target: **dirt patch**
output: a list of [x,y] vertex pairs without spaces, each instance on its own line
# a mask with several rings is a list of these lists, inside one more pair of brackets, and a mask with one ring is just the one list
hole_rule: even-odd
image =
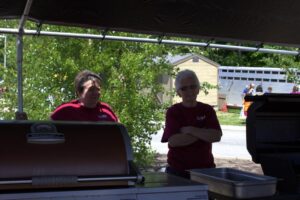
[[[250,160],[243,159],[221,158],[216,157],[215,159],[216,167],[225,167],[232,168],[240,170],[254,173],[259,174],[263,174],[260,164],[257,164]],[[167,164],[167,155],[165,154],[157,154],[156,157],[154,164],[150,167],[144,170],[147,171],[163,171]]]
[[261,167],[261,165],[259,164],[254,163],[252,160],[236,159],[237,158],[231,159],[233,158],[215,158],[216,167],[223,167],[234,168],[240,170],[254,173],[259,174],[263,174]]

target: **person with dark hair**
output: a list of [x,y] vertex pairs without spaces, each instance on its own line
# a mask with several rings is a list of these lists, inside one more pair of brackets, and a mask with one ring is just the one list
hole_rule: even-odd
[[255,95],[263,95],[263,90],[262,85],[257,85],[256,89],[255,90]]
[[273,89],[270,85],[267,89],[266,93],[265,91],[266,94],[271,93],[272,93]]
[[220,141],[222,134],[221,128],[214,109],[209,105],[196,100],[200,90],[200,83],[195,73],[190,70],[183,70],[178,73],[175,80],[175,87],[178,95],[182,98],[182,102],[175,104],[168,109],[166,115],[165,127],[161,142],[168,142],[168,147],[169,147],[166,172],[182,177],[189,178],[189,174],[187,170],[195,168],[211,168],[215,167],[214,158],[212,154],[212,143]]
[[101,82],[102,80],[100,76],[93,72],[85,70],[78,73],[74,81],[75,85],[75,89],[78,99],[63,104],[57,107],[51,115],[51,120],[72,121],[109,121],[118,122],[118,118],[113,111],[109,105],[103,102],[99,101],[100,96],[101,92]]

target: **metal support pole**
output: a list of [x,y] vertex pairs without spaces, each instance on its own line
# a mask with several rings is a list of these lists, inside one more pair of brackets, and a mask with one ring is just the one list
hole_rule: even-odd
[[[45,36],[68,37],[74,38],[89,39],[95,39],[115,41],[139,42],[143,43],[166,44],[170,45],[191,46],[209,48],[214,48],[230,50],[239,51],[252,52],[256,52],[276,54],[281,54],[288,55],[299,56],[300,52],[294,50],[288,50],[272,49],[252,47],[243,46],[229,45],[200,42],[179,41],[175,40],[164,40],[158,41],[157,39],[147,38],[132,37],[118,36],[105,35],[85,34],[79,33],[61,32],[41,31],[39,32],[35,30],[24,30],[24,35],[32,35],[39,36],[37,35]],[[18,30],[16,29],[4,28],[0,28],[0,33],[11,34],[18,34]]]
[[23,112],[23,76],[22,72],[23,54],[23,43],[24,27],[29,14],[30,10],[33,0],[27,0],[26,5],[20,20],[19,23],[18,33],[17,38],[17,63],[18,87],[18,112],[21,113]]
[[4,42],[4,46],[3,59],[4,59],[3,63],[4,69],[6,66],[6,61],[7,55],[6,57],[7,47],[7,36],[5,35],[0,35],[0,38],[3,38]]
[[17,37],[17,68],[18,86],[18,112],[23,112],[23,87],[22,72],[23,54],[23,29],[20,29],[18,34]]
[[6,57],[7,49],[7,36],[4,36],[4,67],[6,67],[7,63],[6,65],[7,61],[7,55]]

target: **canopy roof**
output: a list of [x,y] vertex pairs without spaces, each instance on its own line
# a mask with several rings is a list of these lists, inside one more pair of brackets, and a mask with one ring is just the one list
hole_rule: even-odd
[[[251,42],[282,45],[295,46],[300,47],[300,1],[296,0],[105,0],[33,0],[27,16],[30,19],[41,23],[96,28],[102,30],[110,30],[141,33],[152,34],[163,36],[174,36],[191,37],[210,40]],[[20,19],[23,15],[27,0],[0,0],[0,18],[5,18]]]

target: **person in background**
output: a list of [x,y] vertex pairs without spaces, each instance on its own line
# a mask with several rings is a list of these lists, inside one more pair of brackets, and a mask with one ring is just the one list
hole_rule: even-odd
[[263,89],[261,85],[258,85],[255,90],[255,95],[263,95]]
[[245,119],[244,112],[244,99],[248,92],[250,87],[250,85],[246,85],[242,92],[242,96],[241,94],[242,100],[242,107],[240,113],[240,119]]
[[167,110],[166,115],[165,127],[161,142],[168,143],[168,147],[169,149],[167,159],[168,165],[166,168],[166,172],[172,174],[183,177],[189,178],[189,174],[186,170],[197,168],[215,168],[214,158],[212,152],[212,143],[220,141],[222,134],[219,122],[217,118],[216,113],[212,106],[203,103],[196,100],[200,90],[200,83],[195,73],[190,70],[185,70],[178,73],[175,80],[175,86],[177,94],[182,98],[182,102],[173,105]]
[[78,99],[73,100],[67,103],[65,103],[57,107],[51,115],[51,120],[76,121],[107,121],[118,122],[118,118],[113,111],[109,105],[103,102],[99,101],[100,96],[101,92],[101,82],[102,80],[100,76],[93,72],[86,70],[79,72],[75,79],[74,84],[75,82],[75,88]]
[[250,96],[254,95],[255,91],[255,85],[256,84],[252,83],[249,85],[249,89],[246,95],[252,95]]
[[255,89],[255,85],[254,83],[250,83],[248,88],[246,92],[244,94],[245,88],[243,92],[242,108],[240,114],[240,119],[246,119],[247,115],[248,108],[249,108],[252,102],[246,101],[244,100],[245,96],[249,95],[253,96],[251,95],[254,95],[255,92],[254,87]]
[[272,87],[270,85],[267,89],[268,90],[264,93],[272,93]]
[[292,89],[291,95],[292,94],[300,94],[298,85],[294,85]]
[[244,98],[248,92],[250,88],[250,85],[246,85],[242,92],[242,99],[244,99]]

